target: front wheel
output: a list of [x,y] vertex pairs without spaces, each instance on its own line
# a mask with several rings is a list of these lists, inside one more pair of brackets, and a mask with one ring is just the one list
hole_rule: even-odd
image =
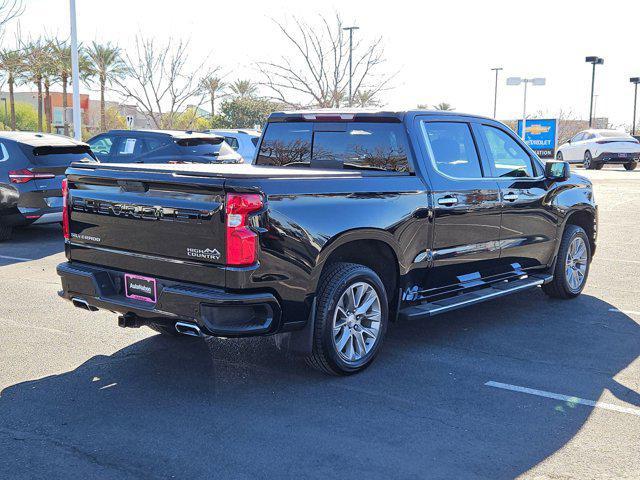
[[543,291],[550,296],[555,298],[568,299],[575,298],[581,293],[585,286],[591,261],[591,250],[588,236],[585,231],[581,227],[574,225],[567,225],[563,234],[553,274],[553,279],[550,283],[543,285]]
[[561,161],[563,161],[563,156],[562,152],[558,151],[556,155],[556,160]]
[[637,160],[633,162],[631,162],[624,164],[624,168],[628,171],[630,171],[635,170],[638,164]]
[[374,271],[362,265],[349,263],[337,263],[328,267],[327,271],[323,274],[319,283],[312,354],[307,359],[307,363],[317,369],[332,375],[349,375],[361,371],[371,364],[381,347],[386,331],[388,320],[388,301],[383,283]]

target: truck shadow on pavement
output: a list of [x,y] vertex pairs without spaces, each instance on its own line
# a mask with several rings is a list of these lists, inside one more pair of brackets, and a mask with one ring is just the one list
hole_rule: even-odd
[[[598,400],[605,392],[607,401],[640,407],[640,396],[615,377],[640,355],[639,325],[625,314],[609,311],[609,304],[587,294],[569,302],[546,300],[542,292],[534,291],[419,323],[395,325],[390,329],[383,352],[372,367],[361,374],[346,378],[327,378],[278,351],[270,339],[216,340],[169,339],[154,334],[109,356],[94,356],[72,371],[7,387],[0,394],[0,447],[5,453],[0,460],[0,475],[34,477],[161,478],[328,478],[358,475],[365,478],[512,478],[524,473],[559,450],[585,426],[593,408],[484,386],[490,380]],[[629,421],[624,413],[606,412],[610,421]]]
[[0,267],[23,261],[36,260],[63,252],[64,248],[63,234],[60,225],[56,224],[49,225],[38,225],[25,228],[15,229],[11,241],[0,242]]

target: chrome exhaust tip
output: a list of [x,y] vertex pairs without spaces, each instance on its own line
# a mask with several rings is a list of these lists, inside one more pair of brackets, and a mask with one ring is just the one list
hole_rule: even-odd
[[87,301],[81,298],[80,298],[75,297],[71,299],[73,305],[78,308],[93,312],[98,310],[98,308],[93,306],[89,305]]
[[194,324],[183,322],[176,322],[175,327],[178,332],[185,335],[197,337],[201,337],[202,335],[200,328]]

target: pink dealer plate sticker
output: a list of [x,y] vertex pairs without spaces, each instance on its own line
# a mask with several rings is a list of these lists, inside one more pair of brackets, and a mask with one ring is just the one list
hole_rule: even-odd
[[125,274],[125,294],[127,298],[143,301],[155,304],[157,291],[156,280],[153,278],[130,274]]

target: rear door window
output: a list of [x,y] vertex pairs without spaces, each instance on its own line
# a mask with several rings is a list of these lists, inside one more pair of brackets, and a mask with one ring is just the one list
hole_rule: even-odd
[[234,137],[225,137],[225,140],[226,142],[232,149],[237,151],[239,149],[239,145],[238,140]]
[[475,143],[469,125],[462,122],[422,122],[423,130],[428,153],[436,170],[446,176],[458,179],[466,179],[481,178],[483,175]]

